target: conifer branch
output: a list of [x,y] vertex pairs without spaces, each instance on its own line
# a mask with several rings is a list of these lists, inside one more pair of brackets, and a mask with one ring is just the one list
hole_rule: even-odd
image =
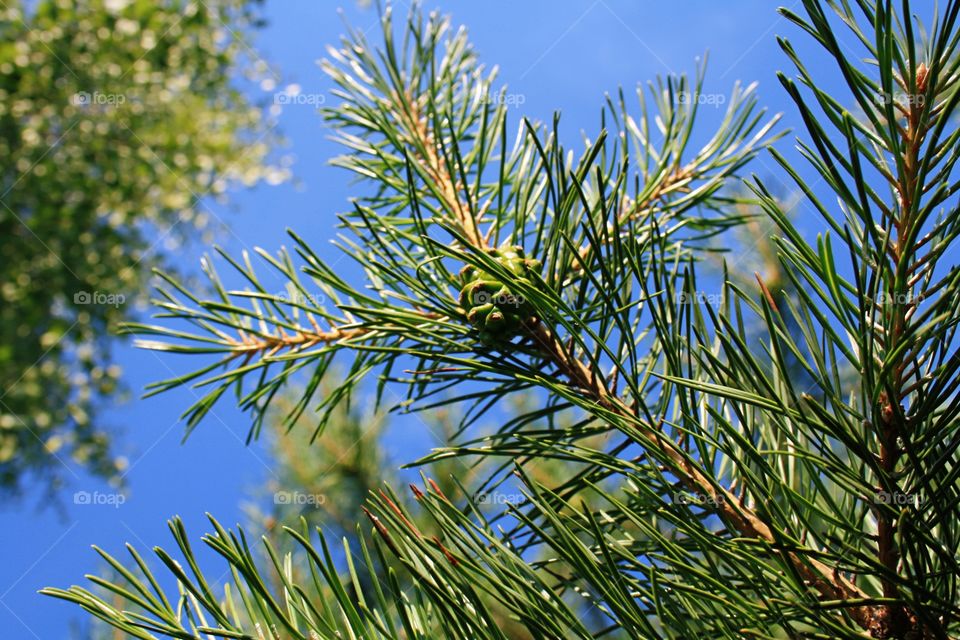
[[[382,49],[354,31],[324,64],[343,102],[323,112],[347,152],[333,161],[373,186],[342,216],[337,245],[362,270],[362,286],[353,285],[295,234],[295,254],[259,254],[287,282],[287,292],[269,292],[248,260],[223,257],[247,284],[229,292],[206,262],[214,295],[203,299],[168,277],[157,304],[161,317],[191,326],[134,325],[137,334],[162,336],[151,348],[219,357],[191,374],[158,383],[154,392],[189,383],[211,390],[187,412],[190,429],[229,388],[259,421],[282,386],[301,371],[310,392],[287,415],[287,425],[300,416],[322,382],[329,385],[315,419],[322,429],[334,407],[375,376],[378,403],[386,386],[406,385],[405,412],[465,404],[458,441],[417,463],[478,456],[498,466],[478,489],[413,491],[436,531],[428,532],[389,490],[373,494],[366,508],[380,563],[398,562],[415,579],[410,599],[344,589],[328,551],[292,531],[309,561],[317,593],[333,593],[339,610],[316,607],[269,551],[283,595],[269,592],[239,538],[221,529],[207,541],[233,567],[243,601],[259,607],[234,616],[162,551],[158,557],[192,596],[185,614],[153,598],[151,574],[121,592],[150,615],[105,609],[105,600],[78,587],[48,592],[77,603],[126,631],[144,629],[191,639],[201,633],[240,638],[249,628],[283,628],[293,637],[451,638],[503,640],[491,602],[535,638],[654,637],[791,637],[947,639],[960,634],[960,490],[956,481],[960,448],[960,268],[945,259],[960,242],[955,203],[960,140],[952,115],[960,104],[960,59],[955,54],[960,2],[952,0],[919,38],[907,2],[899,16],[890,1],[839,3],[802,0],[807,17],[783,13],[826,50],[856,103],[856,110],[827,93],[787,40],[779,41],[799,78],[780,78],[803,120],[809,142],[799,142],[816,184],[771,147],[771,154],[828,230],[810,242],[761,180],[751,181],[752,200],[733,189],[741,169],[776,136],[749,88],[735,87],[722,121],[701,150],[690,153],[696,109],[677,95],[698,96],[703,77],[658,80],[640,94],[638,118],[621,95],[607,103],[600,132],[574,153],[562,146],[558,118],[549,126],[523,120],[511,139],[506,108],[461,31],[414,8],[401,38],[384,10]],[[753,281],[722,264],[721,295],[704,301],[702,261],[715,247],[706,243],[760,214],[777,228],[761,274]],[[490,433],[476,433],[481,418],[523,392],[538,400]],[[480,489],[522,490],[522,498],[491,514],[474,499]],[[863,65],[840,45],[839,28],[850,30],[875,66]],[[563,473],[532,478],[531,460],[565,464]],[[323,377],[339,354],[347,355],[348,371],[331,382]],[[180,524],[173,524],[179,547],[192,560]],[[582,604],[598,615],[599,625],[584,620]],[[840,206],[820,203],[822,189]],[[360,584],[352,563],[345,580]],[[208,613],[216,623],[193,624]]]

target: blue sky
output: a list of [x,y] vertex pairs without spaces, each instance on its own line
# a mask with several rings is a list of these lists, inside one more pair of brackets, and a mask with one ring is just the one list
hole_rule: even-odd
[[[0,545],[5,551],[0,573],[0,626],[6,639],[66,639],[69,621],[79,619],[80,610],[35,594],[40,587],[72,585],[101,566],[89,546],[94,543],[118,554],[127,540],[142,549],[172,542],[164,522],[175,513],[184,517],[196,540],[207,529],[203,512],[212,511],[225,525],[244,520],[239,506],[247,493],[270,477],[270,460],[261,445],[244,446],[249,420],[225,400],[184,445],[179,414],[193,399],[188,389],[149,399],[137,398],[144,385],[195,363],[120,346],[115,359],[125,369],[125,382],[134,392],[130,401],[105,412],[102,418],[120,433],[119,447],[131,460],[128,494],[123,505],[73,505],[74,491],[110,491],[86,477],[78,477],[64,493],[65,515],[29,499],[0,510]],[[620,0],[571,1],[533,0],[524,2],[491,0],[483,2],[450,1],[426,3],[453,14],[454,22],[466,24],[484,62],[498,65],[511,94],[524,96],[512,115],[548,119],[555,109],[563,112],[562,128],[569,143],[583,130],[595,135],[604,94],[667,73],[691,72],[706,50],[711,54],[705,92],[727,92],[735,81],[759,82],[760,101],[774,112],[785,111],[784,126],[800,131],[800,124],[774,74],[790,68],[774,39],[778,34],[805,43],[803,36],[775,13],[777,3],[766,0],[660,2]],[[316,245],[322,256],[336,256],[330,243],[336,212],[343,210],[352,191],[346,174],[325,164],[337,152],[312,105],[289,105],[280,116],[279,126],[289,141],[298,183],[236,192],[229,209],[210,202],[211,210],[230,228],[218,239],[233,255],[258,245],[272,251],[289,242],[283,230],[289,226]],[[343,30],[336,3],[311,0],[267,1],[268,27],[257,37],[260,53],[281,72],[280,86],[295,82],[305,94],[324,94],[331,87],[315,63]],[[424,453],[428,445],[417,417],[398,418],[392,441],[397,459],[412,459]],[[377,37],[376,10],[348,4],[343,8],[348,21]],[[184,270],[194,271],[203,247],[193,246],[174,255]],[[767,159],[753,166],[762,177],[777,173]],[[721,110],[703,109],[705,131]],[[789,151],[792,136],[779,146]],[[917,10],[926,13],[923,3],[914,3]]]

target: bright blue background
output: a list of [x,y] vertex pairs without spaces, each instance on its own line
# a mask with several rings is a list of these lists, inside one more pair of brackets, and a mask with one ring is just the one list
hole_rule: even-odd
[[[184,445],[178,414],[192,402],[192,391],[179,390],[146,400],[136,399],[144,385],[196,363],[182,357],[164,357],[123,346],[115,352],[135,399],[104,413],[103,419],[124,432],[118,443],[131,460],[127,501],[121,507],[73,505],[73,491],[110,490],[82,476],[64,494],[65,514],[38,505],[39,495],[0,510],[0,547],[5,555],[0,569],[0,627],[3,638],[66,639],[70,622],[81,618],[79,609],[35,594],[43,586],[69,586],[102,566],[88,545],[95,543],[118,555],[127,540],[142,550],[172,543],[164,521],[175,513],[183,516],[195,539],[208,529],[203,514],[209,510],[228,526],[244,518],[239,506],[248,491],[269,478],[271,461],[261,445],[244,446],[249,420],[226,399]],[[735,80],[760,82],[760,100],[774,112],[787,111],[784,124],[798,132],[803,129],[774,73],[791,68],[777,47],[775,35],[786,35],[799,44],[806,39],[775,12],[777,3],[766,0],[657,2],[620,0],[570,1],[428,2],[453,15],[455,24],[466,24],[484,63],[499,65],[510,94],[523,94],[525,103],[510,114],[516,123],[520,114],[547,120],[556,108],[563,112],[562,125],[568,145],[576,141],[582,129],[595,136],[604,94],[668,72],[693,72],[696,59],[709,49],[710,64],[705,92],[727,92]],[[322,255],[337,258],[329,244],[337,211],[342,211],[351,192],[347,174],[324,164],[338,150],[326,137],[322,121],[311,106],[290,105],[280,115],[280,128],[290,141],[299,184],[237,192],[230,210],[211,203],[212,211],[231,228],[219,240],[233,254],[258,245],[272,251],[289,242],[283,230],[289,226],[314,243]],[[295,81],[305,94],[326,92],[331,87],[315,63],[343,31],[335,3],[310,0],[267,2],[268,28],[257,36],[260,50],[282,73],[281,87]],[[398,459],[412,459],[426,452],[428,444],[417,416],[398,417],[392,441]],[[347,5],[345,17],[376,41],[379,25],[375,9]],[[202,246],[179,251],[175,257],[186,271],[194,271]],[[753,170],[767,178],[779,173],[768,158],[755,163]],[[705,108],[704,132],[721,113]],[[930,15],[923,3],[914,3],[917,10]],[[792,148],[792,136],[779,146]],[[815,54],[811,67],[823,59]]]

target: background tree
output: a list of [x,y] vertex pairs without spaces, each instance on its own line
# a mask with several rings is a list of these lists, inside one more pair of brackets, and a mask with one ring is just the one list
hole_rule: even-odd
[[134,299],[144,289],[151,267],[177,268],[161,248],[196,237],[212,222],[204,198],[224,198],[229,184],[282,180],[286,171],[267,163],[267,153],[276,140],[260,109],[235,87],[237,78],[261,76],[267,71],[262,62],[251,58],[247,35],[256,22],[255,4],[243,1],[47,0],[31,3],[9,0],[0,7],[0,153],[4,160],[0,183],[0,443],[0,487],[16,491],[28,471],[55,489],[68,460],[104,477],[115,476],[121,463],[110,450],[108,432],[95,418],[98,403],[117,394],[119,369],[110,364],[110,327],[133,318]]
[[[701,150],[689,149],[701,81],[672,78],[652,85],[633,116],[623,95],[609,101],[599,132],[576,155],[561,146],[556,119],[549,127],[524,121],[511,139],[503,106],[462,33],[415,9],[399,34],[386,11],[380,49],[351,32],[326,66],[344,101],[325,114],[350,152],[334,162],[370,180],[374,189],[342,217],[341,248],[366,270],[364,287],[348,284],[296,235],[296,257],[260,253],[309,302],[314,286],[333,304],[324,307],[266,293],[250,260],[226,260],[250,282],[247,290],[227,291],[209,269],[216,294],[205,299],[174,283],[160,291],[159,309],[191,327],[134,325],[149,348],[219,356],[192,374],[157,384],[159,390],[192,382],[208,391],[188,412],[191,428],[228,389],[254,414],[254,434],[277,392],[303,370],[307,388],[285,419],[295,424],[339,353],[350,367],[316,409],[320,427],[372,372],[378,373],[378,399],[387,385],[407,385],[409,409],[429,410],[448,392],[474,419],[517,392],[539,393],[541,401],[478,442],[464,442],[429,459],[480,455],[499,463],[487,483],[518,482],[528,499],[510,510],[514,526],[499,526],[464,493],[452,495],[429,479],[411,491],[438,534],[424,532],[392,490],[372,495],[366,508],[374,542],[355,537],[353,550],[373,575],[377,566],[398,566],[416,577],[404,592],[392,571],[364,592],[354,565],[338,566],[323,535],[286,528],[310,569],[310,580],[297,580],[290,557],[272,551],[260,566],[246,536],[216,524],[204,542],[230,565],[231,584],[214,594],[178,519],[171,523],[182,562],[158,549],[161,564],[179,581],[175,603],[136,551],[129,566],[105,556],[123,580],[98,582],[130,605],[121,610],[81,587],[45,592],[75,602],[133,637],[267,637],[506,638],[492,611],[498,606],[536,638],[669,637],[957,638],[958,634],[957,482],[960,270],[948,261],[960,231],[955,213],[958,79],[958,2],[915,22],[908,2],[803,3],[805,14],[783,13],[824,48],[845,80],[862,118],[823,91],[788,41],[780,41],[799,78],[781,78],[807,125],[801,151],[838,206],[826,207],[818,189],[774,150],[770,152],[829,230],[809,243],[761,180],[749,180],[755,199],[775,226],[776,261],[793,294],[775,297],[761,273],[755,290],[726,277],[719,305],[700,304],[698,277],[712,238],[747,222],[734,191],[738,174],[771,137],[750,90],[735,89],[720,127]],[[528,471],[530,461],[546,458],[578,464],[573,475],[537,480]],[[860,57],[838,44],[839,29],[852,34],[864,51]],[[604,629],[583,623],[583,604],[603,615]],[[762,353],[746,341],[761,326]],[[314,604],[314,596],[327,588],[337,599]]]

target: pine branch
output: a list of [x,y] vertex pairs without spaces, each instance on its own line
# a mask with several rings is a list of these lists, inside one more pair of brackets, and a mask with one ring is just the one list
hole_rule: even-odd
[[[742,535],[762,540],[776,547],[783,536],[775,536],[771,530],[758,516],[742,506],[736,507],[737,502],[732,495],[722,489],[672,443],[664,439],[653,425],[645,424],[641,427],[642,438],[651,443],[660,457],[669,460],[685,485],[699,494],[705,495],[719,505],[725,520],[731,522]],[[535,318],[527,329],[531,337],[545,359],[553,363],[568,380],[604,409],[614,412],[635,423],[639,421],[638,416],[607,390],[602,374],[585,364],[567,351],[556,337],[556,330]],[[455,183],[441,165],[434,141],[437,137],[419,112],[416,101],[408,100],[404,112],[409,113],[417,139],[415,147],[425,149],[425,161],[442,194],[448,210],[454,215],[454,222],[474,249],[481,252],[489,249],[486,239],[479,233],[479,221],[470,214],[462,204],[463,185]],[[823,563],[790,552],[787,556],[797,572],[825,598],[844,601],[865,601],[869,598],[854,585]],[[668,171],[668,177],[653,188],[647,196],[618,217],[617,224],[623,224],[645,209],[649,211],[657,200],[663,197],[695,172],[696,164]],[[871,612],[866,607],[854,607],[850,613],[865,628]],[[579,250],[581,258],[590,254],[593,245],[588,244]]]
[[[753,218],[729,187],[754,154],[773,138],[750,88],[736,88],[722,122],[701,151],[689,152],[696,110],[676,95],[699,92],[703,79],[667,78],[639,92],[640,116],[609,99],[599,133],[574,154],[561,146],[557,117],[550,127],[523,121],[510,141],[505,104],[491,99],[493,77],[479,66],[462,30],[448,36],[447,21],[414,10],[399,39],[386,10],[382,48],[353,32],[324,65],[344,101],[324,114],[349,153],[334,160],[371,186],[342,217],[338,247],[364,271],[363,287],[348,282],[296,235],[296,256],[259,254],[287,283],[287,294],[269,293],[248,260],[229,261],[248,289],[227,291],[208,263],[214,299],[201,299],[169,279],[158,304],[163,316],[192,324],[193,333],[161,325],[133,329],[165,338],[153,348],[220,355],[220,361],[154,387],[157,391],[188,383],[213,387],[188,413],[191,429],[229,387],[259,419],[281,387],[303,370],[311,393],[338,354],[348,355],[349,369],[320,408],[319,424],[371,374],[377,374],[378,402],[386,385],[407,385],[402,410],[426,410],[462,401],[469,409],[464,431],[510,395],[537,389],[545,402],[509,419],[498,431],[427,457],[482,456],[501,465],[485,486],[520,485],[525,498],[492,521],[470,503],[463,509],[436,487],[416,493],[443,535],[425,536],[389,492],[371,498],[370,520],[385,548],[422,582],[417,608],[401,624],[428,618],[451,637],[501,637],[484,603],[493,599],[538,637],[590,636],[569,598],[583,599],[628,636],[650,637],[668,627],[678,637],[776,636],[946,638],[957,633],[960,564],[957,491],[960,270],[943,260],[960,235],[960,220],[948,202],[960,189],[953,177],[960,135],[948,122],[960,99],[960,58],[954,56],[960,3],[951,1],[928,37],[915,39],[908,6],[896,17],[890,2],[831,3],[834,19],[814,0],[804,0],[807,18],[784,12],[830,54],[861,112],[858,117],[825,92],[786,40],[782,49],[797,66],[799,81],[781,79],[803,119],[810,141],[799,146],[823,185],[817,189],[775,151],[770,152],[831,231],[809,242],[760,180],[750,184],[760,209],[776,226],[777,283],[758,274],[756,286],[725,272],[719,299],[705,304],[697,270],[713,239]],[[385,600],[374,614],[346,598],[351,630],[388,627]],[[576,466],[571,476],[532,482],[527,461],[553,458]],[[878,65],[863,70],[840,46],[837,28],[849,28]],[[211,596],[196,586],[199,607],[219,614]],[[896,87],[913,92],[913,103],[895,106]],[[838,197],[839,209],[819,202],[821,188]],[[93,609],[100,603],[73,591],[68,597]],[[542,561],[523,561],[544,548],[552,554]],[[290,421],[303,413],[306,399],[291,410]],[[925,499],[902,504],[903,493]]]

